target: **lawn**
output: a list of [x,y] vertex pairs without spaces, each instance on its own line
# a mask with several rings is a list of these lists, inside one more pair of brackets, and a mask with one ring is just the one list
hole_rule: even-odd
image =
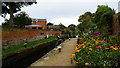
[[25,49],[30,47],[35,46],[39,44],[41,44],[47,42],[56,38],[57,37],[50,37],[47,39],[41,39],[36,41],[30,42],[27,43],[27,47],[24,47],[24,45],[20,45],[12,47],[2,51],[2,55],[5,55],[16,51]]

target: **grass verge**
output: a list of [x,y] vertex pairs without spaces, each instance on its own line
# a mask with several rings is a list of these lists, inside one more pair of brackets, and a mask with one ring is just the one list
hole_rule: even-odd
[[[20,45],[12,47],[2,51],[2,55],[5,55],[19,50],[26,49],[33,46],[47,42],[56,38],[57,37],[50,37],[47,39],[41,39],[36,41],[30,42],[27,43],[27,47],[24,47],[24,45]],[[1,55],[1,54],[0,53],[0,55]]]

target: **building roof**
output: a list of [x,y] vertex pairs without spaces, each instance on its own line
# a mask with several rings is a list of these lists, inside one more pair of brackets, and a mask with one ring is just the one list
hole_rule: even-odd
[[27,25],[24,27],[42,27],[42,25]]
[[48,28],[51,29],[59,29],[61,27],[58,25],[49,25]]
[[48,20],[44,19],[32,19],[32,22],[46,22]]

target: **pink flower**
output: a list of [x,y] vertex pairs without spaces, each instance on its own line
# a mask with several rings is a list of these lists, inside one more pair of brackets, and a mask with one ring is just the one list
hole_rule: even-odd
[[95,48],[101,49],[102,47],[103,46],[98,46]]

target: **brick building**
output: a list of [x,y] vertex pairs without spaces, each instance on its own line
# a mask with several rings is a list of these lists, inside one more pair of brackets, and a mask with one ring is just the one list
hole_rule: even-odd
[[32,19],[32,25],[41,25],[42,27],[42,29],[47,29],[47,20],[45,19]]
[[61,35],[63,33],[57,29],[61,28],[59,27],[61,26],[55,25],[47,26],[47,20],[45,19],[32,19],[32,25],[26,25],[25,28],[36,29],[44,30],[48,29],[52,29],[54,30],[50,30],[46,32],[43,32],[44,35],[50,35],[54,36],[57,35]]

